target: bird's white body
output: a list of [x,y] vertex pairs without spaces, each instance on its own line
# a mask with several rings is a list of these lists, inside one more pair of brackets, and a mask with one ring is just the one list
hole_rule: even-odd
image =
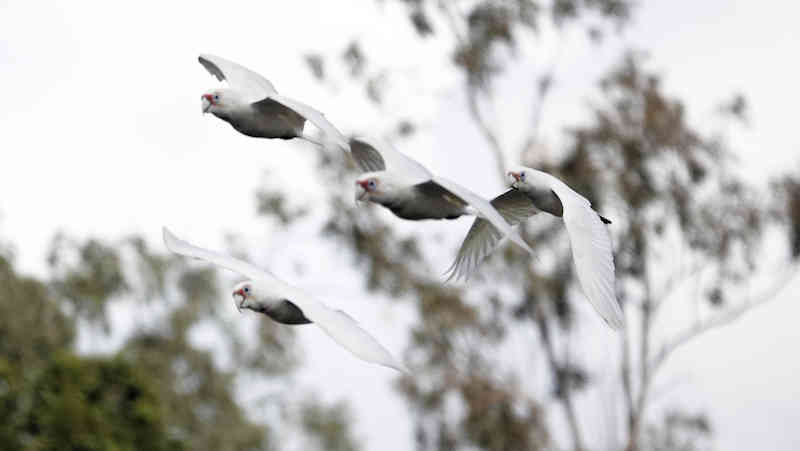
[[233,296],[238,309],[247,309],[266,314],[277,321],[286,324],[302,324],[313,323],[321,328],[338,343],[355,355],[365,361],[382,365],[406,372],[405,367],[351,317],[340,310],[335,310],[316,300],[301,290],[282,281],[269,272],[244,261],[222,254],[195,246],[178,238],[164,227],[163,236],[165,244],[170,251],[180,255],[204,260],[242,275],[249,279],[235,286]]

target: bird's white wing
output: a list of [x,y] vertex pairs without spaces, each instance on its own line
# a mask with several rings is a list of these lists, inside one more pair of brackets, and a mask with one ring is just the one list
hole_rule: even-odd
[[244,96],[244,100],[249,103],[255,102],[271,95],[278,94],[271,82],[259,74],[241,65],[217,56],[208,54],[199,55],[198,61],[213,75],[220,81],[226,80],[233,89],[238,91]]
[[391,172],[408,185],[413,185],[425,182],[432,179],[431,172],[414,159],[396,150],[391,144],[373,138],[355,137],[350,140],[351,153],[355,161],[364,172],[382,171]]
[[585,294],[591,304],[610,327],[618,330],[624,327],[624,316],[616,298],[615,281],[615,273],[612,244],[610,234],[597,212],[592,209],[589,201],[571,189],[559,180],[554,178],[552,188],[563,204],[563,218],[569,237],[577,276]]
[[249,263],[224,254],[198,247],[180,239],[165,227],[162,230],[164,243],[171,252],[188,257],[204,260],[227,269],[241,274],[250,279],[260,279],[275,280],[274,276],[269,272]]
[[434,176],[432,180],[457,196],[469,204],[478,212],[479,216],[485,219],[505,236],[533,255],[533,251],[528,245],[495,208],[489,201],[452,181],[439,177]]
[[286,297],[300,308],[305,316],[324,331],[340,345],[361,359],[368,362],[383,365],[407,373],[407,369],[385,348],[371,335],[366,331],[351,317],[342,311],[332,309],[326,305],[314,299],[299,289],[292,287],[288,287]]
[[327,119],[324,114],[309,106],[303,103],[276,93],[269,95],[271,99],[293,110],[315,125],[323,134],[325,140],[330,142],[345,152],[349,152],[350,148],[346,139],[339,130],[334,127]]
[[[485,219],[476,217],[465,238],[452,265],[446,272],[449,273],[448,280],[455,279],[467,279],[495,249],[497,244],[502,238],[502,233]],[[539,211],[525,194],[515,189],[512,189],[501,194],[492,200],[491,204],[512,227],[523,222]]]

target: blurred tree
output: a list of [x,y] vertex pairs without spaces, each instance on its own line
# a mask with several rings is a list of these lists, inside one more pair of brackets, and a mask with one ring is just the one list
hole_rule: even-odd
[[22,423],[15,441],[15,449],[60,450],[66,449],[99,450],[175,450],[188,449],[182,441],[169,437],[168,424],[162,417],[164,413],[154,390],[156,380],[145,375],[140,368],[121,359],[83,358],[65,353],[58,353],[46,365],[31,384],[25,385],[20,395],[28,400]]
[[303,427],[316,442],[318,449],[329,451],[357,451],[359,448],[349,429],[350,412],[346,404],[340,403],[329,406],[324,406],[318,400],[308,399],[302,404],[300,414]]
[[[616,359],[610,351],[606,366],[587,369],[585,343],[569,338],[577,325],[573,305],[584,301],[572,273],[571,257],[560,221],[525,225],[522,232],[541,257],[537,262],[508,245],[489,259],[468,291],[452,285],[442,286],[423,249],[435,242],[420,226],[417,235],[400,235],[372,209],[351,211],[351,199],[332,192],[328,201],[332,216],[323,229],[323,237],[351,248],[369,289],[412,301],[418,315],[406,356],[416,377],[400,379],[398,386],[414,410],[417,450],[484,449],[488,450],[560,448],[585,449],[695,449],[712,431],[706,418],[673,411],[662,422],[648,416],[656,376],[672,353],[708,330],[731,322],[754,306],[771,299],[795,273],[797,230],[797,183],[789,177],[772,185],[783,197],[772,199],[737,175],[734,156],[721,135],[702,133],[688,121],[682,101],[664,94],[660,77],[647,70],[643,55],[630,51],[599,83],[600,100],[591,106],[591,122],[568,130],[566,146],[543,156],[538,136],[538,122],[553,80],[553,67],[541,67],[537,83],[532,84],[532,114],[520,146],[511,146],[484,110],[504,102],[494,94],[499,73],[516,63],[514,53],[522,46],[532,46],[542,27],[582,27],[592,41],[600,43],[607,32],[625,25],[632,16],[632,1],[485,1],[463,2],[404,0],[411,25],[422,40],[444,33],[456,38],[446,57],[462,76],[465,102],[476,130],[486,139],[486,146],[476,144],[474,152],[490,151],[497,164],[497,174],[502,178],[506,159],[550,171],[590,199],[599,212],[610,206],[618,213],[610,227],[615,243],[619,295],[629,326],[619,336],[621,355]],[[509,329],[534,326],[538,340],[530,343],[531,361],[549,372],[549,392],[541,393],[527,383],[523,365],[507,365],[502,356]],[[366,96],[379,106],[383,95],[371,94],[372,75],[386,73],[356,39],[348,44],[340,61],[356,83],[364,83]],[[578,409],[574,393],[588,388],[597,373],[617,373],[618,403]],[[610,443],[585,443],[583,426],[579,410],[624,417],[625,435],[609,430]],[[780,223],[785,224],[792,246],[777,270],[761,258],[765,241]],[[544,415],[552,400],[561,407],[571,444],[554,444]],[[717,110],[725,117],[747,123],[747,100],[739,93]],[[696,312],[670,321],[670,326],[680,325],[673,335],[656,334],[668,308]],[[318,170],[334,184],[353,171],[329,164],[324,153]],[[761,295],[742,299],[742,287],[764,275],[773,280]],[[313,53],[315,77],[323,81],[337,59]],[[392,133],[400,140],[415,130],[414,124],[402,119]],[[459,149],[459,158],[469,158],[469,149]],[[391,83],[381,83],[381,93],[391,89]],[[259,196],[275,195],[275,189],[266,189]]]
[[[152,253],[141,238],[133,237],[114,242],[103,242],[93,239],[81,241],[58,234],[53,241],[47,262],[52,274],[49,279],[39,280],[15,273],[7,247],[0,248],[0,414],[0,441],[2,449],[169,450],[273,450],[284,440],[272,431],[281,423],[251,420],[251,407],[237,400],[237,379],[252,377],[284,380],[296,366],[291,329],[262,319],[249,338],[221,315],[221,295],[214,270],[185,268],[183,260]],[[127,316],[133,331],[109,357],[76,356],[76,336],[116,335],[108,316],[115,307],[135,313]],[[343,407],[330,408],[311,400],[306,407],[330,414],[326,421],[337,425],[339,437],[320,435],[321,447],[340,443],[348,435],[349,420]],[[200,327],[213,329],[217,341],[226,345],[226,351],[203,350],[191,337]],[[282,420],[301,425],[303,433],[317,437],[318,427],[305,424],[305,418],[299,415]],[[285,404],[284,393],[278,393],[271,402],[281,406]],[[161,304],[155,313],[147,308],[154,300]],[[231,360],[229,365],[220,365],[220,360]]]

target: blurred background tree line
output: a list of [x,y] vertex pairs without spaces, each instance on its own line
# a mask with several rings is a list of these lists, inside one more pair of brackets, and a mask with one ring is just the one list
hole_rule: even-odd
[[[598,100],[589,105],[590,121],[565,129],[567,146],[548,149],[540,140],[539,122],[555,79],[553,66],[544,63],[530,79],[530,124],[516,144],[488,112],[505,101],[496,94],[504,70],[519,63],[517,49],[534,46],[542,27],[581,29],[599,47],[607,35],[623,29],[635,15],[635,5],[628,0],[468,1],[400,0],[420,41],[446,36],[453,44],[443,56],[460,74],[464,105],[483,142],[458,150],[460,158],[488,151],[497,165],[491,176],[501,180],[508,160],[549,171],[589,198],[598,211],[612,211],[619,295],[629,326],[619,337],[618,349],[603,349],[603,364],[581,357],[598,351],[576,337],[581,327],[575,305],[585,302],[573,275],[570,252],[560,222],[531,220],[521,231],[539,255],[536,261],[507,245],[489,259],[468,287],[446,284],[429,263],[434,253],[453,253],[432,245],[423,225],[415,235],[398,234],[378,208],[352,209],[352,197],[332,190],[325,204],[308,207],[331,212],[318,237],[349,250],[350,258],[363,274],[365,288],[408,302],[418,315],[404,356],[415,377],[398,377],[396,388],[408,403],[416,450],[518,450],[563,449],[689,450],[707,448],[714,420],[678,407],[660,416],[650,413],[655,377],[673,352],[707,331],[734,320],[754,306],[772,299],[794,273],[794,260],[800,253],[800,181],[793,174],[774,179],[768,186],[752,186],[743,179],[723,133],[705,133],[689,121],[682,101],[663,92],[660,75],[648,69],[645,55],[632,49],[598,84]],[[217,314],[230,306],[228,293],[218,287],[213,269],[193,269],[136,236],[110,242],[57,235],[52,241],[47,278],[34,278],[15,272],[13,243],[4,243],[0,257],[0,444],[7,449],[181,449],[204,450],[279,449],[286,434],[302,436],[305,449],[361,450],[350,429],[351,415],[346,404],[325,404],[282,388],[247,398],[240,390],[254,380],[290,383],[299,363],[291,329],[263,320],[252,331]],[[384,97],[393,90],[391,71],[373,64],[361,41],[355,40],[338,53],[303,55],[319,83],[330,83],[329,72],[343,69],[380,114]],[[586,438],[586,406],[578,398],[601,374],[615,384],[614,401],[588,411],[606,413],[609,431],[603,444]],[[298,228],[311,215],[287,207],[288,190],[270,186],[256,193],[256,208],[267,219]],[[129,316],[130,334],[106,351],[87,354],[77,349],[80,335],[98,343],[113,335],[108,317],[112,303]],[[356,168],[330,164],[331,154],[319,152],[318,177],[334,185],[352,179]],[[748,122],[746,99],[738,94],[720,104],[719,115],[731,127]],[[504,356],[515,330],[528,330],[530,362],[510,362]],[[384,133],[401,149],[421,128],[412,119],[400,118]],[[658,323],[681,309],[693,311],[679,329],[656,334]],[[768,240],[785,240],[787,249],[777,263],[761,259]],[[223,342],[212,349],[198,345],[192,335],[211,329]],[[544,386],[527,384],[531,366],[546,374]],[[757,277],[764,291],[743,298],[744,288]],[[555,434],[548,418],[556,417],[567,433]]]

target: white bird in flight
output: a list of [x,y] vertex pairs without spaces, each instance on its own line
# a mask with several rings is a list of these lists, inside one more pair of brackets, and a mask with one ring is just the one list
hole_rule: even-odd
[[[288,139],[301,138],[324,147],[326,143],[331,143],[348,152],[347,140],[325,117],[322,113],[303,103],[278,94],[271,82],[262,76],[238,64],[217,56],[205,54],[198,57],[199,62],[214,76],[220,81],[226,80],[230,87],[209,90],[201,96],[203,113],[210,113],[227,122],[241,133],[251,137]],[[323,143],[319,142],[304,131],[305,121],[313,123],[323,134]]]
[[[493,199],[492,204],[504,218],[515,226],[541,210],[563,219],[570,241],[577,276],[587,298],[597,312],[611,328],[619,330],[624,326],[624,317],[616,298],[615,287],[615,275],[610,234],[604,223],[611,223],[592,209],[589,201],[554,176],[541,171],[525,167],[518,167],[507,173],[513,180],[512,189]],[[467,278],[494,249],[501,236],[479,217],[474,222],[467,235],[450,270],[452,278]]]
[[385,348],[352,318],[341,310],[335,310],[314,299],[302,291],[278,279],[274,275],[247,262],[219,253],[201,248],[179,239],[165,227],[163,231],[163,238],[166,246],[172,253],[203,260],[240,274],[249,279],[234,286],[233,296],[237,309],[248,309],[265,314],[279,323],[293,325],[313,323],[317,325],[340,345],[362,360],[392,368],[402,372],[407,372],[406,368]]
[[453,219],[466,215],[476,216],[483,219],[496,229],[497,239],[507,236],[514,242],[533,255],[532,250],[512,227],[493,206],[490,202],[456,183],[433,174],[419,163],[386,143],[359,137],[350,139],[351,156],[365,173],[356,180],[356,201],[369,201],[380,204],[392,211],[398,217],[411,220],[434,219]]

